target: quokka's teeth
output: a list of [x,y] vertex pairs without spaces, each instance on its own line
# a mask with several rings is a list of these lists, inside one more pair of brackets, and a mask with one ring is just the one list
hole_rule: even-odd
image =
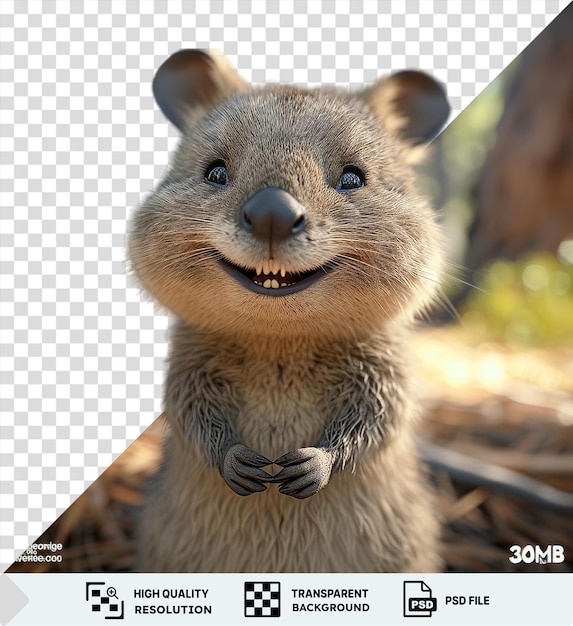
[[279,288],[279,284],[277,280],[273,279],[271,282],[271,287],[275,289],[278,288]]
[[261,276],[262,274],[267,275],[277,275],[280,273],[283,278],[286,274],[286,268],[282,267],[280,262],[276,260],[271,258],[272,259],[265,259],[256,266],[256,275]]
[[263,283],[263,287],[268,288],[272,287],[271,286],[271,281],[272,280],[268,279]]

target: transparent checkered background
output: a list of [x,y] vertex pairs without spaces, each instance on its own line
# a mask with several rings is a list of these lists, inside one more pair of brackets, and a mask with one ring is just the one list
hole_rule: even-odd
[[154,71],[169,54],[183,47],[221,48],[246,79],[256,83],[278,81],[306,84],[334,83],[357,87],[388,71],[416,66],[432,72],[447,85],[455,117],[568,3],[564,0],[510,0],[300,1],[155,1],[0,0],[1,189],[0,256],[1,539],[0,562],[7,566],[160,414],[167,327],[166,315],[143,297],[126,273],[124,242],[127,222],[133,208],[160,178],[178,136],[153,103],[150,86]]

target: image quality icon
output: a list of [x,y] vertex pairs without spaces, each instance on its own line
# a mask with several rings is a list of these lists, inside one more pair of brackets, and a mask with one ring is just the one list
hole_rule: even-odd
[[86,582],[86,601],[91,603],[91,611],[96,613],[105,614],[105,620],[116,619],[124,619],[124,601],[118,599],[115,587],[109,587],[104,591],[105,582]]

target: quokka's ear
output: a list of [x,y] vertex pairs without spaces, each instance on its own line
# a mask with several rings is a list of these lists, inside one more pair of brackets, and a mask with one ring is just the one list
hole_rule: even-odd
[[211,108],[237,91],[246,89],[247,85],[239,76],[222,53],[196,49],[184,49],[173,54],[160,66],[153,80],[153,93],[156,101],[167,119],[183,132],[190,127]]
[[405,70],[381,79],[362,93],[363,99],[388,132],[409,146],[414,146],[428,142],[435,137],[448,118],[450,109],[444,88],[429,75],[415,70]]

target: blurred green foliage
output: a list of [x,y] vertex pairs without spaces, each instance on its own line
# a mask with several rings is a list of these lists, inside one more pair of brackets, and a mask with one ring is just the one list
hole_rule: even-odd
[[461,314],[463,325],[480,339],[488,339],[505,341],[510,344],[529,345],[560,345],[573,343],[573,239],[561,245],[559,258],[545,253],[536,253],[517,262],[498,260],[483,272],[483,278],[465,304]]
[[[448,244],[448,256],[450,262],[458,263],[463,259],[466,242],[467,231],[472,221],[475,210],[475,187],[486,156],[496,137],[496,128],[503,110],[503,100],[506,79],[505,75],[510,73],[508,67],[500,78],[494,81],[468,106],[457,117],[431,144],[426,159],[419,168],[419,182],[421,190],[431,198],[433,206],[437,209]],[[449,291],[453,285],[449,284],[445,287]]]
[[[493,340],[522,345],[550,345],[573,344],[573,238],[562,243],[557,257],[538,252],[514,263],[500,259],[481,271],[482,278],[468,296],[461,309],[462,324],[476,339],[486,341]],[[468,233],[476,208],[476,194],[477,184],[488,152],[496,139],[497,127],[503,113],[504,101],[521,63],[519,56],[433,141],[425,162],[419,167],[419,178],[423,192],[430,197],[439,214],[446,240],[447,266],[442,287],[446,296],[453,297],[462,286],[463,262]]]

